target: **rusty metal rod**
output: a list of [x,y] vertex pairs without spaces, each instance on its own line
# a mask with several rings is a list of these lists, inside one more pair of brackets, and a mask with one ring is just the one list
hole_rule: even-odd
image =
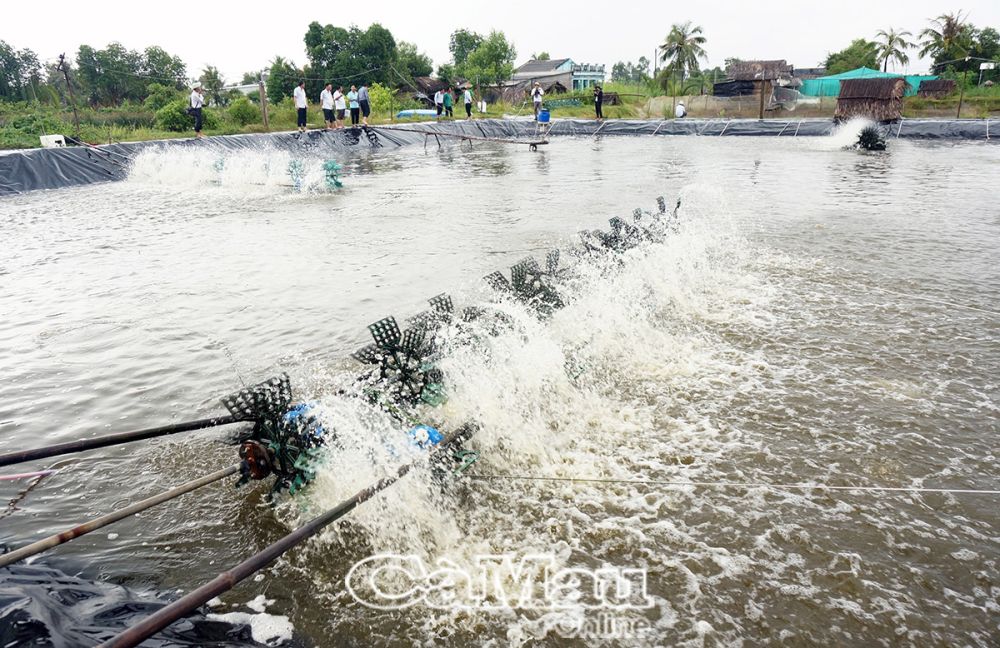
[[[102,644],[97,648],[131,648],[190,613],[210,600],[229,590],[288,551],[402,478],[417,464],[419,460],[401,466],[394,475],[384,478],[360,491],[334,508],[324,513],[227,571],[220,574],[213,580],[163,608]],[[445,437],[439,445],[432,449],[431,455],[436,454],[467,433],[465,429],[459,429]]]
[[140,501],[119,510],[53,535],[6,554],[0,555],[0,568],[7,566],[79,537],[133,515],[239,472],[241,464],[236,464],[200,478],[185,483],[172,489]]
[[68,442],[25,451],[18,451],[0,454],[0,467],[17,464],[34,460],[94,449],[162,436],[242,422],[242,419],[227,415],[128,432],[117,433],[102,437]]

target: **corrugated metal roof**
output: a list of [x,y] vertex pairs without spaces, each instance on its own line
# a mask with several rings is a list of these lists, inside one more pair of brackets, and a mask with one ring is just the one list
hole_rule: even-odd
[[562,59],[540,60],[530,60],[515,70],[515,74],[541,74],[550,73],[556,70],[562,65],[571,60],[567,58]]

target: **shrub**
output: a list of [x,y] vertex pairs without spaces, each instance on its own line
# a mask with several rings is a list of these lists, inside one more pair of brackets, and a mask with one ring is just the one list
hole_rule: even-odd
[[143,104],[145,108],[154,112],[158,111],[170,103],[177,100],[182,100],[182,95],[174,88],[170,86],[165,86],[154,82],[147,87],[148,95]]
[[255,105],[246,97],[241,96],[233,101],[228,109],[228,115],[234,122],[242,126],[261,121],[261,111],[259,107]]
[[369,95],[372,111],[376,113],[381,113],[388,112],[392,109],[395,99],[395,93],[389,88],[379,83],[373,83],[369,88]]
[[[164,130],[180,132],[193,128],[194,120],[187,112],[187,102],[183,100],[177,100],[171,102],[156,112],[156,127]],[[203,125],[205,130],[214,130],[218,128],[219,122],[214,112],[208,109],[203,109]]]

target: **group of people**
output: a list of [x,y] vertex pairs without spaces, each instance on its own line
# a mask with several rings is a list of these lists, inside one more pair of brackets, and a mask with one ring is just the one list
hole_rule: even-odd
[[[326,129],[342,129],[348,109],[352,126],[357,126],[360,122],[367,127],[371,109],[368,86],[363,83],[359,88],[353,84],[345,95],[342,85],[334,89],[332,83],[327,83],[319,96]],[[201,86],[196,86],[190,96],[188,114],[195,118],[195,137],[202,138],[204,91]],[[292,94],[297,112],[297,125],[300,132],[306,131],[308,103],[304,79],[300,81]],[[437,116],[453,117],[455,98],[452,87],[448,86],[445,90],[438,90],[433,97]],[[531,93],[536,121],[541,111],[545,92],[539,82],[534,82]],[[593,91],[596,119],[603,120],[604,93],[601,85],[595,85]],[[467,88],[462,93],[467,118],[472,118],[473,94],[471,89]],[[683,118],[688,114],[682,100],[675,109],[675,118]]]
[[[452,87],[448,86],[446,89],[437,91],[434,96],[434,101],[437,118],[441,119],[442,115],[449,117],[454,117],[453,107],[455,100]],[[472,118],[473,95],[471,89],[465,88],[462,95],[464,102],[467,118]]]
[[[371,112],[371,107],[368,86],[363,83],[360,88],[353,85],[345,95],[343,86],[339,86],[334,90],[333,84],[328,82],[320,94],[320,102],[324,117],[324,121],[327,129],[343,129],[347,111],[350,111],[351,126],[357,126],[360,120],[364,126],[368,126],[368,118]],[[298,129],[303,132],[306,128],[306,122],[308,103],[305,91],[305,82],[301,81],[293,93],[297,111]]]

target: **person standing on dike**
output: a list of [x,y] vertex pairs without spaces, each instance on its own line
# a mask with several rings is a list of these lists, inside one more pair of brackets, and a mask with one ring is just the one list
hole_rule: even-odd
[[324,117],[325,126],[327,130],[334,128],[335,117],[334,116],[334,97],[332,91],[332,84],[327,82],[320,96],[321,107]]
[[536,81],[531,92],[533,104],[535,120],[537,121],[540,112],[542,108],[543,102],[544,91],[541,87],[540,83]]
[[439,119],[441,118],[443,111],[443,91],[440,89],[436,91],[434,97],[434,101],[436,112],[436,118]]
[[473,95],[470,88],[466,88],[464,91],[464,100],[465,108],[467,115],[467,119],[472,119],[472,113]]
[[335,111],[336,125],[336,129],[343,129],[346,109],[345,96],[343,92],[343,86],[339,86],[333,95]]
[[362,121],[364,126],[368,127],[368,118],[371,112],[369,94],[368,88],[366,83],[362,83],[362,85],[358,92],[358,101],[362,116]]
[[356,86],[352,85],[350,90],[347,95],[347,97],[349,104],[352,126],[358,126],[359,118],[360,109],[358,101],[358,94]]
[[453,100],[452,89],[449,87],[444,93],[443,98],[443,102],[445,114],[446,117],[454,117],[453,108]]
[[294,101],[297,112],[297,123],[299,132],[303,132],[306,130],[308,102],[306,97],[304,80],[300,80],[298,85],[293,92]]
[[603,104],[603,90],[600,85],[595,85],[594,90],[594,95],[596,119],[600,120],[604,119],[602,108]]
[[203,88],[199,85],[194,88],[189,99],[190,106],[188,112],[195,120],[194,129],[196,134],[196,138],[203,138],[202,128],[203,126],[203,117],[202,113],[204,104]]

